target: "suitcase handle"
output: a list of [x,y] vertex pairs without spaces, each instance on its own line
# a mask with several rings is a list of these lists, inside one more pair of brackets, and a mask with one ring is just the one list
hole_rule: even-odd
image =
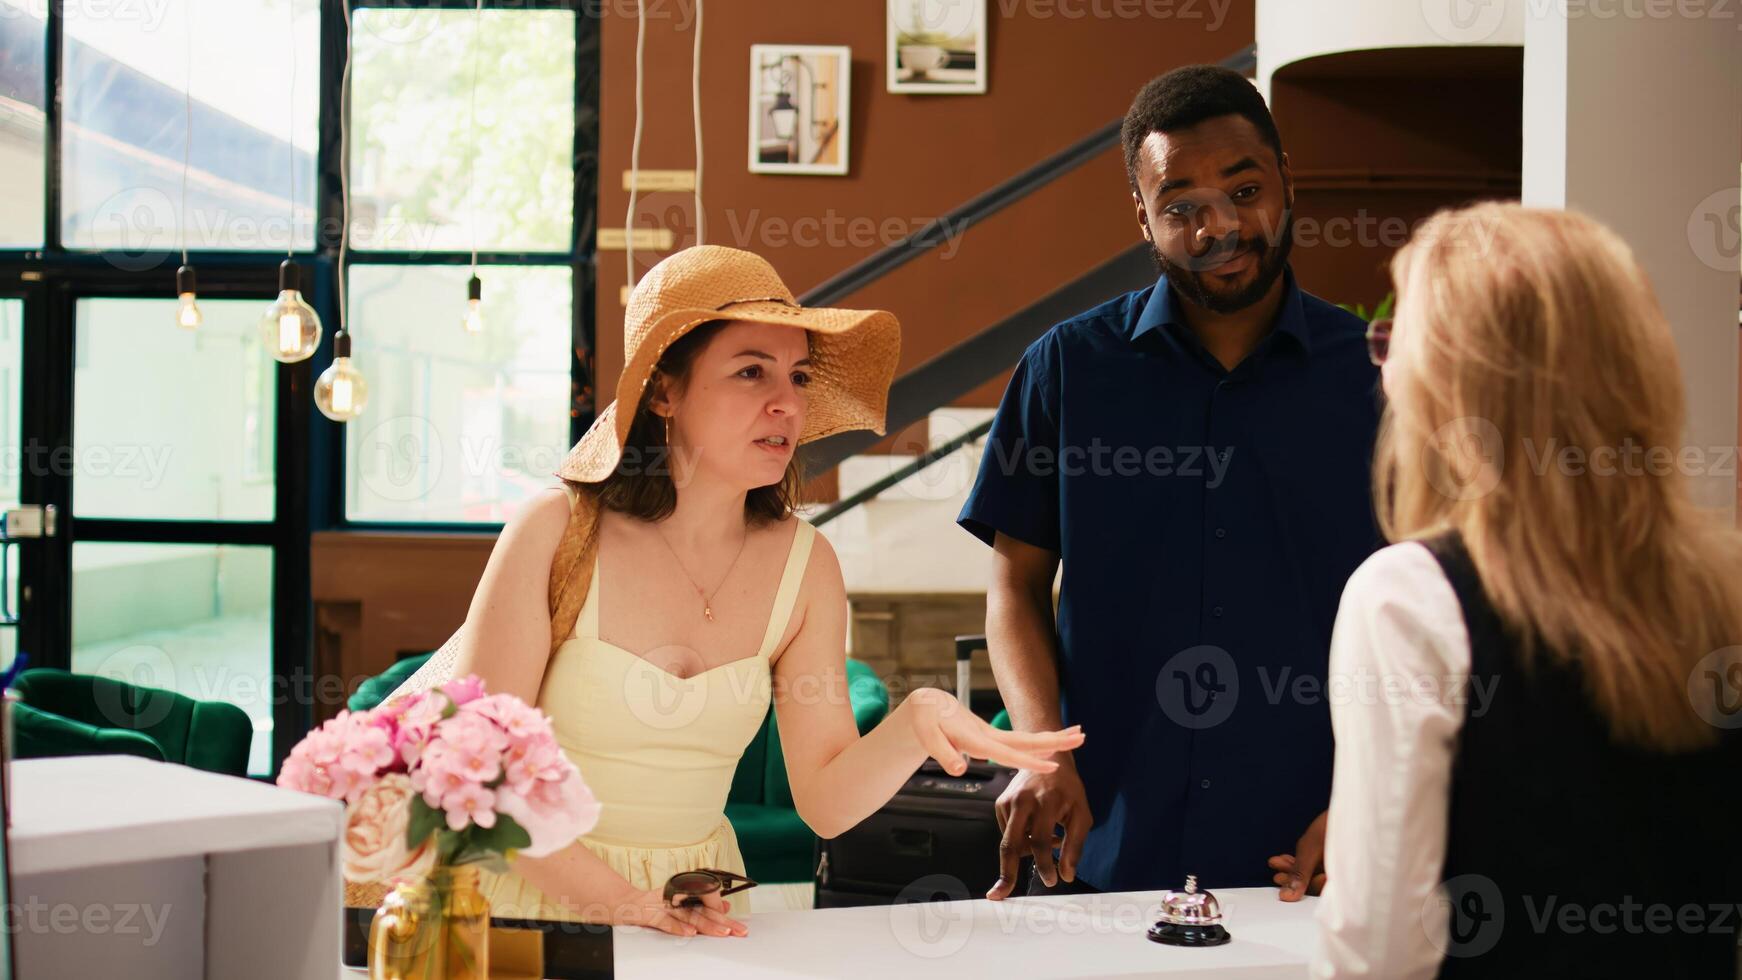
[[894,853],[906,856],[928,858],[932,856],[935,837],[930,831],[905,828],[895,828],[890,831],[890,844]]

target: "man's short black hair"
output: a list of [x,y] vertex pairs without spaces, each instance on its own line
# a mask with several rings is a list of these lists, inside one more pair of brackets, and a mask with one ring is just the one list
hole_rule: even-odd
[[1133,189],[1138,189],[1137,168],[1141,146],[1152,132],[1170,132],[1190,127],[1211,118],[1227,115],[1237,115],[1248,119],[1276,153],[1279,163],[1283,152],[1279,134],[1269,110],[1258,90],[1247,78],[1231,70],[1213,65],[1189,65],[1172,70],[1148,82],[1135,98],[1124,119],[1121,136],[1127,172]]

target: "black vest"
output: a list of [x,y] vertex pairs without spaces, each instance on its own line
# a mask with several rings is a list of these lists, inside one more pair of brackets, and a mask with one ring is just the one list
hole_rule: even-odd
[[1736,980],[1742,917],[1742,741],[1731,728],[1717,748],[1670,756],[1618,744],[1586,696],[1578,667],[1559,663],[1540,644],[1527,667],[1516,635],[1501,625],[1461,541],[1454,535],[1428,542],[1458,597],[1471,642],[1471,685],[1452,770],[1447,849],[1442,876],[1452,921],[1441,978],[1668,978]]

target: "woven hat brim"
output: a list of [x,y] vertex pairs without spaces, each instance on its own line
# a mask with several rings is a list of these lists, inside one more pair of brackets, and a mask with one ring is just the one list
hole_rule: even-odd
[[632,412],[618,412],[621,405],[638,406],[653,368],[669,345],[702,323],[719,320],[739,320],[798,327],[811,332],[811,381],[806,390],[806,422],[798,444],[846,431],[865,429],[884,435],[888,392],[899,360],[901,331],[895,316],[887,311],[797,307],[775,300],[731,303],[715,311],[696,308],[673,310],[658,318],[645,334],[650,339],[633,352],[620,377],[614,401],[604,409],[565,458],[555,475],[566,480],[591,483],[604,480],[617,468],[632,420]]

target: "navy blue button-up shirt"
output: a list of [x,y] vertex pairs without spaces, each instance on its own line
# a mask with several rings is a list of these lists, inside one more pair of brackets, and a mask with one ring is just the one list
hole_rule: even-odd
[[1380,411],[1376,369],[1368,361],[1361,319],[1300,291],[1290,271],[1276,326],[1235,370],[1224,370],[1178,316],[1166,279],[1058,324],[1028,348],[1015,370],[991,429],[981,468],[958,522],[990,544],[996,531],[1061,555],[1063,578],[1057,619],[1063,722],[1085,726],[1086,743],[1074,753],[1094,819],[1077,872],[1080,879],[1103,890],[1177,888],[1189,872],[1212,888],[1270,884],[1269,855],[1292,852],[1297,839],[1328,804],[1333,751],[1325,673],[1332,626],[1346,578],[1381,543],[1372,511],[1369,466]]

